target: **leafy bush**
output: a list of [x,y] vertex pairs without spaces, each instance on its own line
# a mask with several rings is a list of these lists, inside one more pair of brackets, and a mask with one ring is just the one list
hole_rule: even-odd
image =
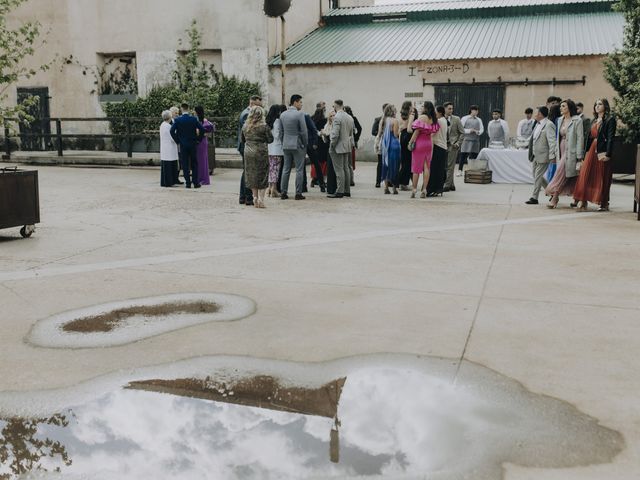
[[[249,97],[260,93],[259,84],[227,76],[215,71],[212,67],[198,61],[198,53],[201,43],[201,35],[194,20],[189,32],[190,48],[186,55],[176,54],[176,68],[167,85],[154,87],[144,98],[141,97],[134,101],[125,101],[121,103],[109,103],[104,106],[105,114],[110,118],[143,117],[147,119],[132,121],[132,133],[147,133],[156,132],[161,121],[161,112],[186,101],[191,107],[202,104],[209,120],[216,123],[216,135],[219,145],[235,146],[237,133],[237,120],[240,113],[247,105]],[[127,125],[125,120],[115,120],[111,122],[112,132],[117,135],[126,133]],[[114,148],[122,146],[124,138],[114,138]]]
[[640,84],[638,80],[640,76],[640,7],[637,0],[620,0],[613,8],[624,13],[626,22],[623,48],[609,55],[605,62],[604,76],[616,91],[618,95],[615,102],[615,112],[625,126],[622,133],[627,141],[635,143],[640,142]]

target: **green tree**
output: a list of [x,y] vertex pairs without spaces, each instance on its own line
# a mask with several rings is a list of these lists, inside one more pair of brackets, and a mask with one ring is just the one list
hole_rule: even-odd
[[615,10],[623,13],[626,21],[623,48],[610,54],[605,61],[604,76],[617,92],[615,111],[619,118],[625,125],[625,129],[621,132],[627,141],[636,143],[640,141],[640,10],[640,2],[636,0],[621,0],[614,5]]
[[39,71],[45,71],[49,69],[49,64],[43,65],[38,68],[33,68],[25,65],[25,59],[34,55],[40,33],[40,23],[36,21],[27,22],[10,28],[7,23],[7,16],[27,0],[0,0],[0,128],[7,125],[7,119],[15,118],[25,123],[32,122],[33,118],[28,111],[37,104],[37,97],[27,97],[14,106],[7,106],[8,92],[20,79],[29,79]]
[[[183,40],[179,41],[175,68],[167,80],[167,84],[154,87],[145,97],[140,97],[133,102],[111,103],[105,105],[104,110],[108,117],[118,118],[127,117],[150,117],[154,120],[132,122],[132,132],[137,133],[156,131],[160,120],[161,112],[171,106],[179,106],[183,101],[192,106],[202,105],[209,119],[216,122],[216,134],[219,144],[235,145],[236,141],[238,115],[245,107],[251,95],[260,94],[260,89],[257,83],[228,76],[216,71],[214,67],[203,62],[198,58],[202,43],[200,30],[194,19],[188,31],[188,46],[183,45]],[[116,135],[126,133],[126,122],[117,120],[111,123],[112,132]],[[122,140],[116,138],[113,142],[117,149]]]

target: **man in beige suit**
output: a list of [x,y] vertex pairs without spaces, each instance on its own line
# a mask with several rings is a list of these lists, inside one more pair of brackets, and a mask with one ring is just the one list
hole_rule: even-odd
[[447,136],[448,154],[446,176],[444,187],[444,192],[455,191],[454,178],[454,172],[461,145],[464,138],[464,130],[460,118],[457,116],[453,115],[454,106],[452,102],[447,102],[444,104],[445,112],[445,116],[448,125]]
[[351,155],[352,149],[355,144],[354,135],[354,119],[343,110],[343,100],[336,100],[334,103],[334,108],[337,113],[334,118],[330,138],[330,154],[336,176],[337,188],[335,194],[329,194],[328,198],[342,198],[343,196],[350,197],[350,171],[349,164],[351,160]]
[[546,106],[542,106],[537,109],[535,117],[536,123],[534,130],[529,143],[529,160],[532,164],[534,183],[533,193],[530,199],[525,204],[535,205],[539,203],[538,199],[541,188],[546,188],[548,182],[545,177],[550,161],[555,159],[556,153],[556,127],[548,118],[549,111]]

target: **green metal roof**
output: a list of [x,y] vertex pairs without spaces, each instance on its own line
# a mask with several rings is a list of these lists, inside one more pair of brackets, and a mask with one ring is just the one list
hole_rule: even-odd
[[[470,17],[419,21],[391,21],[360,23],[343,23],[331,24],[317,29],[287,49],[287,65],[396,62],[442,60],[602,55],[622,46],[624,25],[623,14],[609,11],[605,12],[571,14],[573,13],[475,18]],[[280,65],[280,57],[275,57],[269,64]],[[504,2],[515,0],[495,0]]]
[[550,13],[554,11],[583,11],[594,11],[611,10],[611,5],[615,2],[611,0],[449,0],[447,1],[434,1],[419,3],[384,5],[357,7],[346,7],[334,9],[325,14],[325,20],[330,21],[338,20],[348,17],[358,17],[379,16],[405,13],[410,17],[418,13],[447,12],[454,12],[459,16],[461,11],[470,11],[476,14],[482,14],[482,11],[491,10],[517,9],[521,12],[525,9],[536,10],[532,13]]

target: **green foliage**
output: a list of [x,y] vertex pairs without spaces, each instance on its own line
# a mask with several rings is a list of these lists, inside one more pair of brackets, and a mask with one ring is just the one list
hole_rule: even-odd
[[40,24],[36,22],[27,22],[15,28],[8,28],[6,21],[8,14],[28,0],[0,0],[0,127],[12,124],[6,120],[14,118],[24,123],[29,123],[34,120],[28,111],[37,105],[37,98],[33,97],[24,98],[15,106],[7,107],[8,90],[19,80],[32,78],[38,71],[45,71],[49,69],[49,64],[43,65],[37,68],[31,68],[24,65],[24,60],[35,53],[36,45],[40,32]]
[[625,129],[621,132],[628,142],[640,142],[640,12],[640,3],[636,0],[621,0],[613,7],[624,14],[626,22],[623,48],[610,54],[605,61],[604,76],[616,91],[618,95],[615,100],[615,112],[625,125]]
[[45,472],[50,468],[54,471],[61,472],[60,466],[51,468],[52,463],[69,466],[72,462],[64,445],[49,438],[43,438],[41,431],[43,426],[67,427],[69,423],[65,415],[57,414],[46,418],[28,419],[14,417],[10,418],[0,418],[5,423],[0,433],[0,480],[8,480],[17,476],[38,471]]
[[[132,133],[147,133],[156,132],[161,121],[161,112],[186,101],[191,107],[202,104],[209,120],[216,123],[216,137],[229,145],[234,145],[237,132],[237,120],[240,113],[246,106],[251,95],[260,94],[258,84],[221,74],[211,66],[199,61],[199,53],[201,46],[201,34],[194,19],[189,32],[189,50],[185,53],[177,53],[176,66],[167,85],[154,87],[145,97],[132,102],[110,103],[105,105],[104,109],[108,117],[147,117],[145,121],[132,121]],[[112,130],[114,134],[126,133],[126,121],[112,121]]]

